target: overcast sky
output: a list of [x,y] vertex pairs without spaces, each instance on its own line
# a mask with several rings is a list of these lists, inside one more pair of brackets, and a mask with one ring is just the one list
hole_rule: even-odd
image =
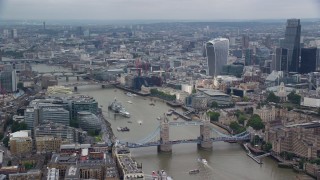
[[235,19],[275,19],[298,18],[320,18],[320,0],[0,0],[0,19],[14,19],[25,20],[29,19],[46,20],[54,19],[57,20],[63,19],[110,20],[115,20],[122,19],[126,20],[143,19],[170,19],[175,20],[179,19],[184,20],[212,20]]

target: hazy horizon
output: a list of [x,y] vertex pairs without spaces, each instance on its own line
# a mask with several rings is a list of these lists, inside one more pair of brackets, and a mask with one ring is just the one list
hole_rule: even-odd
[[272,0],[265,1],[263,0],[89,0],[91,1],[83,0],[0,0],[0,20],[52,20],[56,21],[61,20],[71,20],[75,21],[84,20],[107,21],[151,20],[180,21],[215,21],[268,20],[273,20],[293,18],[308,19],[320,18],[320,2],[316,0],[280,0],[282,1]]

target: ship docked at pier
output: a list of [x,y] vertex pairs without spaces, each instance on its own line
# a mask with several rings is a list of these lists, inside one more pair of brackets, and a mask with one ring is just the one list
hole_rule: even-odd
[[128,118],[130,117],[130,113],[127,111],[126,110],[122,105],[120,102],[115,99],[108,107],[109,110],[113,110],[112,111],[121,115]]

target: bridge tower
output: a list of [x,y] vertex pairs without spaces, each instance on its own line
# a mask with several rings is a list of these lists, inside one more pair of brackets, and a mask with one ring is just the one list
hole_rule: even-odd
[[161,117],[160,132],[160,145],[158,147],[158,151],[163,152],[171,152],[172,150],[172,145],[170,144],[169,135],[169,121],[166,115],[164,115],[162,119]]
[[210,121],[208,115],[205,113],[204,113],[201,119],[202,119],[203,123],[204,124],[200,125],[200,141],[201,139],[199,146],[202,148],[206,149],[210,149],[212,148],[211,133]]

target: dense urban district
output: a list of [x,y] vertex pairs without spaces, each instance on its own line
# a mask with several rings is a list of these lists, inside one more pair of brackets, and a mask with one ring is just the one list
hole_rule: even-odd
[[[18,22],[1,25],[0,46],[0,136],[2,140],[0,155],[0,179],[18,180],[23,179],[42,179],[53,180],[90,179],[105,180],[128,179],[179,179],[179,177],[170,177],[165,170],[156,170],[151,173],[141,171],[143,166],[132,157],[130,149],[156,146],[159,153],[169,153],[173,151],[172,146],[178,144],[193,143],[198,145],[199,151],[210,150],[217,141],[225,143],[237,143],[255,164],[262,164],[265,158],[270,158],[277,163],[278,168],[291,168],[296,174],[296,179],[307,179],[320,178],[320,69],[320,21],[290,19],[286,21],[246,22],[188,22],[154,23],[123,25],[82,25],[50,24],[50,22]],[[159,121],[159,128],[138,142],[130,142],[116,137],[114,133],[123,134],[130,131],[129,123],[135,123],[136,119],[131,119],[133,113],[124,107],[124,103],[132,104],[132,101],[122,102],[114,97],[105,97],[109,104],[107,108],[109,116],[95,98],[79,93],[82,86],[97,86],[102,89],[122,92],[129,97],[143,98],[151,102],[147,106],[156,106],[160,103],[167,104],[168,108],[159,118],[149,121]],[[169,126],[200,126],[200,136],[194,139],[170,139]],[[110,112],[113,116],[129,122],[127,127],[111,128]],[[51,71],[37,71],[32,67],[40,64],[56,68]],[[188,170],[190,175],[196,177],[200,169]],[[200,164],[211,165],[203,158],[199,158]],[[146,122],[138,121],[141,126]]]

